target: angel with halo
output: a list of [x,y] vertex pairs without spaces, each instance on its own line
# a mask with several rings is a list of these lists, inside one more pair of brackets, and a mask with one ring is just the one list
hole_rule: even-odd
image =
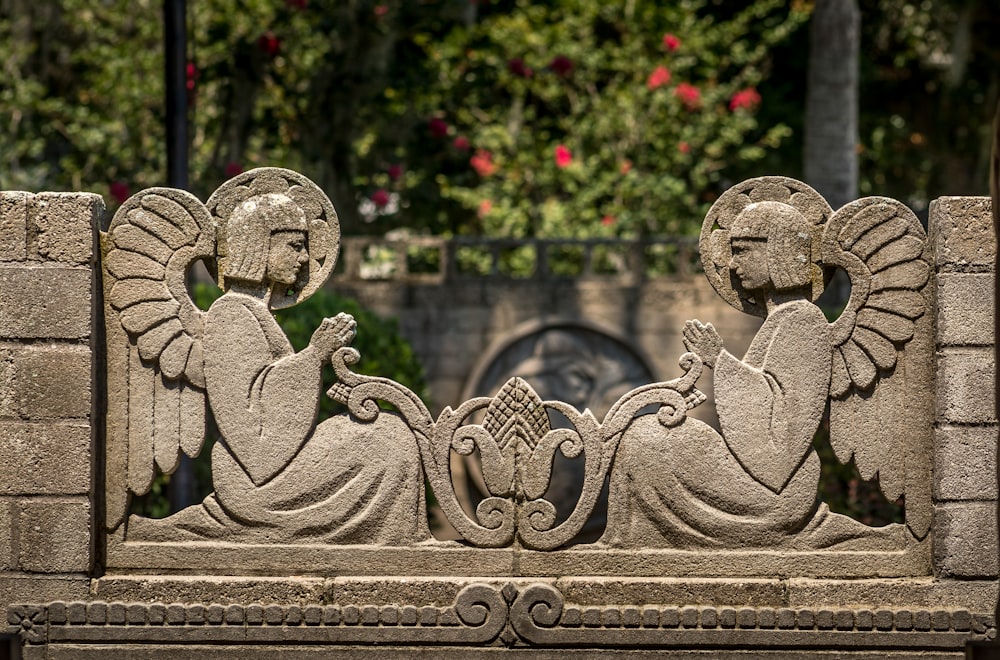
[[[834,212],[820,195],[801,182],[781,177],[764,177],[743,182],[720,197],[705,219],[700,247],[707,277],[719,294],[735,308],[766,318],[742,360],[728,352],[714,326],[691,319],[682,330],[685,347],[713,370],[714,393],[721,432],[691,417],[671,429],[659,425],[655,414],[637,418],[621,440],[610,480],[609,520],[603,543],[624,547],[832,549],[894,549],[909,538],[923,539],[930,525],[929,453],[925,439],[907,431],[907,422],[927,412],[918,408],[931,358],[924,289],[930,274],[923,229],[910,210],[895,200],[867,197]],[[874,528],[832,511],[816,498],[821,463],[812,443],[829,403],[831,443],[840,462],[854,461],[863,479],[877,478],[881,490],[891,501],[905,495],[906,523]],[[845,311],[831,324],[815,303],[826,282],[823,268],[842,267],[850,277],[851,295]]]
[[[322,368],[355,337],[355,321],[345,313],[324,320],[306,348],[296,354],[270,311],[303,301],[324,283],[334,266],[339,246],[339,224],[331,202],[309,179],[288,170],[264,168],[247,172],[223,184],[204,205],[185,191],[151,188],[132,197],[119,209],[104,238],[109,380],[107,508],[109,530],[126,524],[126,540],[164,541],[207,540],[262,543],[409,544],[428,539],[422,469],[416,439],[403,420],[387,411],[366,423],[344,414],[317,422]],[[129,496],[147,493],[157,469],[167,474],[176,469],[181,453],[196,456],[204,441],[206,405],[221,435],[211,452],[214,491],[203,502],[160,520],[127,515]],[[185,286],[185,271],[199,258],[216,265],[222,294],[205,313],[195,307]]]

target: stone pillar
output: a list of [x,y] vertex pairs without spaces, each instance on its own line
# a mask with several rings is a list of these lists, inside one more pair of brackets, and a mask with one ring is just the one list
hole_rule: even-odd
[[96,407],[94,383],[98,382],[94,332],[96,235],[104,209],[103,199],[93,194],[0,192],[0,453],[0,608],[12,603],[86,597],[94,559],[94,445],[97,435],[94,424],[102,417]]
[[990,199],[985,197],[943,197],[931,203],[929,227],[935,253],[937,313],[937,365],[934,482],[935,517],[934,530],[934,571],[941,578],[975,579],[994,578],[998,575],[997,482],[997,418],[994,402],[994,311],[993,307],[995,243],[993,236]]

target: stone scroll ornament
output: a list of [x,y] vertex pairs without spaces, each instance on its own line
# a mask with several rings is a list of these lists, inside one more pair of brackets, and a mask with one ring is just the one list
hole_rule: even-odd
[[[317,422],[322,368],[354,338],[355,322],[348,314],[325,319],[305,349],[296,354],[270,312],[304,300],[325,282],[334,267],[340,243],[337,214],[327,197],[309,179],[290,171],[267,167],[247,172],[223,184],[205,204],[184,191],[156,188],[138,193],[121,206],[103,237],[109,385],[107,491],[108,528],[113,530],[127,522],[128,539],[163,541],[198,539],[279,543],[296,542],[407,545],[428,539],[422,471],[415,436],[400,417],[387,412],[364,424],[345,414]],[[204,442],[206,410],[213,416],[221,437],[212,450],[213,493],[202,502],[161,520],[127,516],[130,496],[148,492],[157,470],[170,474],[183,454],[197,456]],[[184,282],[189,268],[196,260],[205,260],[216,270],[223,295],[204,313],[193,304]]]
[[[929,439],[912,430],[914,419],[927,414],[926,394],[932,357],[925,291],[930,275],[925,234],[914,214],[898,201],[875,197],[858,200],[834,212],[820,195],[801,182],[781,177],[764,177],[740,183],[720,197],[705,218],[700,245],[705,272],[716,292],[736,309],[766,318],[742,360],[728,352],[713,325],[689,320],[683,331],[685,345],[712,369],[721,432],[691,418],[667,429],[642,416],[628,428],[620,443],[610,482],[609,521],[603,542],[624,547],[775,547],[787,549],[893,549],[910,537],[924,539],[930,527]],[[829,401],[830,444],[841,462],[854,461],[863,479],[876,479],[889,500],[905,497],[906,523],[876,528],[832,512],[816,498],[821,464],[812,443]],[[845,310],[830,324],[815,303],[833,269],[842,269],[849,276],[851,291]]]

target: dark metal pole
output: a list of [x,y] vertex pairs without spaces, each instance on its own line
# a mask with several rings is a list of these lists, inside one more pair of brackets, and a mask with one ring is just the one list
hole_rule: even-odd
[[187,112],[186,67],[186,0],[164,0],[165,73],[166,89],[167,182],[170,187],[187,189],[188,183]]
[[[186,0],[164,0],[163,8],[164,14],[165,84],[167,161],[167,185],[173,188],[188,189],[188,143],[187,120],[188,103],[187,94]],[[193,461],[183,455],[176,470],[171,476],[168,491],[171,511],[175,512],[194,504],[196,488]]]

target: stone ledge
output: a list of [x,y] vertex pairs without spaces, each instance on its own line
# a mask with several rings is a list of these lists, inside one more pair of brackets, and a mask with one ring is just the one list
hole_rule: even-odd
[[457,596],[454,605],[279,604],[159,603],[84,601],[12,605],[6,619],[29,645],[58,642],[148,642],[221,643],[237,641],[251,643],[466,643],[544,646],[565,644],[571,640],[594,646],[677,646],[731,642],[737,638],[765,646],[855,648],[860,646],[889,648],[962,647],[967,641],[995,637],[994,615],[961,609],[863,609],[681,606],[677,605],[608,605],[588,608],[562,602],[558,592],[546,585],[532,585],[520,590],[509,584],[502,589],[474,583]]

